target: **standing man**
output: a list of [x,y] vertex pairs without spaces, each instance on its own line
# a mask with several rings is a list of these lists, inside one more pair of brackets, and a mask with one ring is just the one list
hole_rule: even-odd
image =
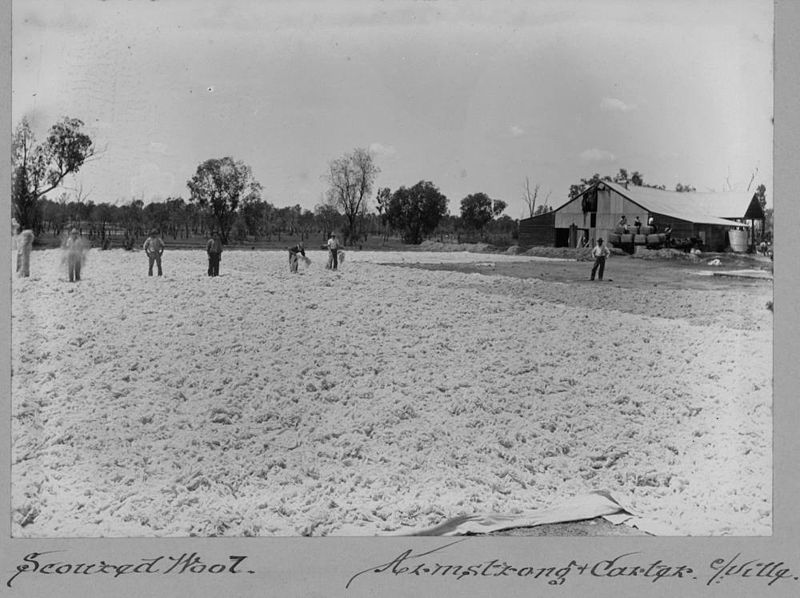
[[208,276],[218,276],[222,250],[223,250],[219,233],[214,232],[209,240],[206,247],[208,258]]
[[80,281],[82,264],[84,259],[84,254],[87,248],[87,243],[81,238],[78,229],[74,228],[70,230],[70,234],[66,241],[65,246],[68,269],[69,282],[75,282]]
[[339,244],[336,238],[335,233],[332,233],[327,243],[328,248],[329,252],[329,262],[331,269],[336,270],[338,269],[338,254]]
[[604,246],[603,239],[599,238],[596,245],[592,251],[592,255],[595,259],[594,265],[591,271],[591,276],[590,280],[594,281],[596,273],[598,275],[598,279],[602,281],[603,277],[606,258],[610,255],[610,251],[608,247]]
[[149,264],[148,275],[153,276],[153,266],[155,262],[157,264],[158,276],[163,276],[161,258],[165,246],[163,241],[158,235],[158,231],[154,228],[144,243],[143,247],[149,259]]
[[298,260],[299,262],[298,253],[305,257],[305,253],[303,244],[304,243],[300,242],[293,246],[288,249],[289,253],[289,259],[290,273],[298,273]]
[[30,277],[30,259],[34,238],[33,230],[27,229],[18,234],[16,241],[17,245],[17,273],[18,277]]

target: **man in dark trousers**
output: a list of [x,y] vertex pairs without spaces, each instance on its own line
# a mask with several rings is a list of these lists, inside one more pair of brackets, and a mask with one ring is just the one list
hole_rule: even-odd
[[162,276],[163,274],[161,261],[165,246],[163,240],[159,237],[157,229],[152,229],[149,236],[144,243],[143,248],[149,260],[148,276],[153,276],[153,267],[155,263],[157,266],[158,276]]
[[222,250],[222,244],[219,233],[215,232],[209,240],[206,247],[208,258],[208,276],[218,276]]
[[335,234],[332,233],[327,243],[327,245],[329,252],[329,263],[330,269],[334,270],[338,269],[338,261],[339,244]]
[[599,280],[603,280],[604,269],[606,258],[610,255],[610,251],[607,246],[604,245],[602,238],[598,238],[597,244],[592,251],[592,255],[595,259],[593,267],[591,271],[591,276],[590,280],[595,280],[595,275],[597,274]]

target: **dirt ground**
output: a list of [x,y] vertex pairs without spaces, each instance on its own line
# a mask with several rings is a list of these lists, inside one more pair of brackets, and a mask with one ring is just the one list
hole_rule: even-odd
[[[589,261],[565,260],[542,260],[531,263],[493,261],[491,255],[486,255],[485,261],[474,263],[403,264],[407,267],[416,267],[432,270],[443,270],[499,276],[508,276],[522,279],[535,278],[545,281],[578,284],[582,288],[595,288],[598,284],[628,289],[646,289],[656,287],[665,289],[700,290],[721,290],[763,286],[771,277],[771,260],[757,256],[738,256],[727,254],[709,254],[695,262],[671,260],[649,260],[617,255],[607,258],[604,281],[590,281],[590,274],[593,263]],[[718,266],[709,266],[708,262],[717,259],[722,263]]]

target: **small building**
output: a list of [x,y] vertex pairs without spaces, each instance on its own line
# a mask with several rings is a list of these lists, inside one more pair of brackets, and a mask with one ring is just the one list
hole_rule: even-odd
[[615,230],[623,214],[631,228],[636,218],[645,226],[652,217],[658,230],[663,231],[667,226],[671,227],[673,238],[696,238],[708,251],[723,251],[729,244],[728,232],[732,229],[749,229],[749,245],[754,245],[754,222],[765,218],[764,212],[755,194],[751,192],[722,192],[718,193],[666,191],[654,188],[620,184],[609,181],[600,181],[553,211],[520,221],[519,242],[521,246],[577,247],[583,238],[592,243],[599,238],[607,239]]

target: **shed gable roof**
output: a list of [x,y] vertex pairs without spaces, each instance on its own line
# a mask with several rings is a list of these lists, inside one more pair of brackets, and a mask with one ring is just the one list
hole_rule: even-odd
[[[601,181],[608,187],[650,212],[697,223],[725,225],[729,226],[733,224],[729,219],[744,219],[746,215],[751,219],[756,212],[756,218],[762,218],[763,214],[753,192],[732,191],[716,193],[700,192],[678,192],[631,185],[627,188],[611,181]],[[757,205],[758,209],[752,209],[753,201]]]

